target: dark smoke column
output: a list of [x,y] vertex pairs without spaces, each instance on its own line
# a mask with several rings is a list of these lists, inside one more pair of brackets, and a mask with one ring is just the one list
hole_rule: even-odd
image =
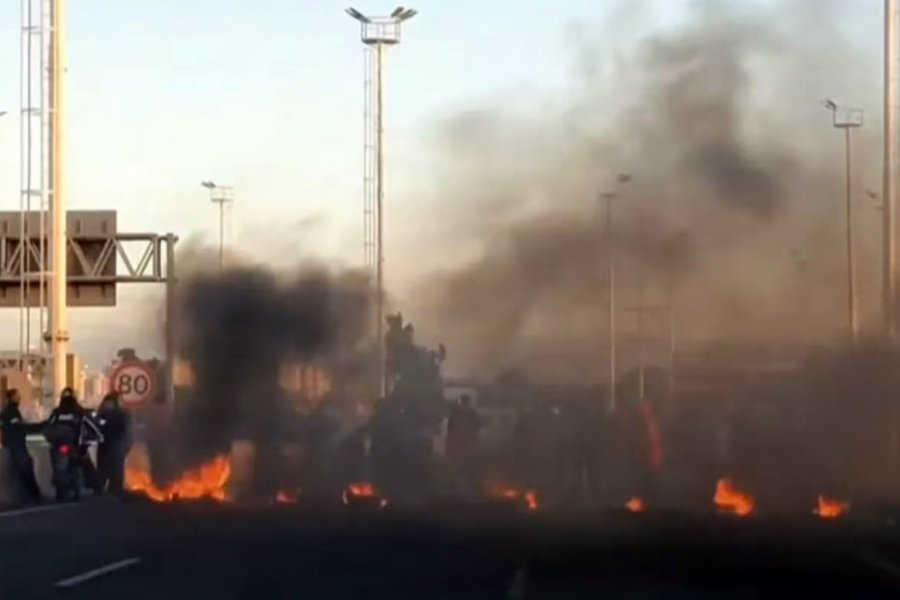
[[[236,439],[254,442],[258,459],[266,454],[275,457],[279,441],[296,434],[297,413],[290,395],[282,388],[279,375],[283,365],[306,365],[320,368],[339,385],[331,396],[334,402],[356,400],[338,395],[354,389],[371,360],[365,340],[369,337],[370,313],[368,279],[361,273],[329,270],[312,266],[299,268],[294,272],[276,272],[263,265],[234,267],[224,272],[186,274],[179,284],[178,320],[181,325],[177,354],[193,368],[194,384],[178,402],[178,422],[166,435],[171,470],[177,474],[228,452]],[[272,457],[263,473],[258,465],[254,476],[265,492],[275,479],[272,466],[279,462]]]

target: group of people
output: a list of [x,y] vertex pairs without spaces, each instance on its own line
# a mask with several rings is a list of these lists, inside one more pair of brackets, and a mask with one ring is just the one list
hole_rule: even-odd
[[[50,445],[50,463],[53,468],[53,482],[58,502],[79,497],[82,483],[93,489],[95,494],[119,494],[123,492],[125,460],[131,445],[131,430],[129,416],[121,406],[118,393],[105,395],[96,413],[82,407],[72,389],[66,387],[61,394],[59,403],[45,422],[29,423],[23,418],[20,408],[21,397],[18,390],[12,388],[6,392],[0,416],[0,444],[22,493],[32,502],[39,503],[44,499],[36,479],[33,459],[27,447],[27,435],[42,434]],[[97,461],[95,465],[88,451],[94,442],[97,446]],[[64,470],[57,468],[61,456],[69,466]]]

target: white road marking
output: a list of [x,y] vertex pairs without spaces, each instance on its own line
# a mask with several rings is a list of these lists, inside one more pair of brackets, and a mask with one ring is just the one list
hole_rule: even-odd
[[82,505],[72,503],[68,504],[55,504],[42,506],[38,506],[27,508],[8,511],[0,512],[0,519],[52,511],[73,508],[84,505]]
[[66,579],[60,581],[55,584],[56,587],[65,588],[74,587],[93,579],[134,565],[142,561],[137,557],[127,558]]

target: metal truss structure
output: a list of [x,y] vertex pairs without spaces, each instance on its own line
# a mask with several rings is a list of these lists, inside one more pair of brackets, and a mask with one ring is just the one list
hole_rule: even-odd
[[[174,244],[178,241],[173,234],[164,235],[148,233],[118,233],[102,239],[68,237],[68,249],[75,260],[71,263],[67,280],[70,285],[92,285],[127,283],[164,283],[167,279],[167,270],[163,267],[168,244]],[[38,281],[48,275],[42,250],[47,246],[38,240],[0,235],[0,287],[18,285],[24,275],[25,281]],[[85,245],[90,244],[95,246],[101,244],[99,253],[89,250]],[[23,271],[24,257],[30,265]],[[124,266],[125,272],[118,272],[118,265]]]
[[[19,211],[22,215],[20,237],[37,237],[40,245],[39,255],[44,255],[47,235],[49,201],[52,185],[50,173],[51,157],[51,87],[50,74],[52,23],[52,8],[50,0],[21,0],[20,79],[20,199]],[[43,337],[49,323],[49,297],[48,280],[42,277],[38,284],[37,298],[29,304],[25,304],[26,270],[19,270],[22,303],[19,304],[19,355],[24,358],[32,350],[47,351]],[[39,231],[29,231],[24,214],[39,213],[38,225]]]
[[[68,303],[73,306],[115,306],[117,285],[125,283],[166,283],[166,398],[170,401],[174,400],[173,374],[175,324],[174,319],[175,249],[178,239],[174,234],[132,233],[111,233],[107,235],[92,234],[69,236],[66,247],[71,258],[68,262]],[[20,238],[18,227],[14,227],[12,233],[0,232],[0,306],[30,307],[44,301],[43,290],[49,277],[48,256],[49,245],[38,238]],[[16,356],[0,355],[0,369],[23,370],[43,390],[48,371],[49,353],[20,351]]]

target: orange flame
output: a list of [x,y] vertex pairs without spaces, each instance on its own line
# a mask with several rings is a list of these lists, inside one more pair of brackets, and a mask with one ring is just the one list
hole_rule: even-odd
[[227,457],[223,455],[196,469],[187,471],[177,480],[163,487],[158,486],[153,480],[149,472],[143,469],[135,468],[126,468],[125,485],[129,491],[142,493],[155,502],[169,502],[177,500],[195,500],[203,498],[210,498],[220,501],[228,500],[225,488],[231,474],[231,466]]
[[634,513],[638,513],[645,512],[647,508],[645,501],[637,497],[633,497],[625,504],[625,508],[629,511]]
[[850,504],[830,499],[819,494],[817,507],[812,512],[823,519],[836,519],[846,514],[850,509]]
[[752,496],[744,492],[735,489],[731,480],[726,478],[718,479],[714,501],[720,511],[741,516],[747,516],[753,513],[755,506],[755,501]]
[[494,485],[489,490],[490,495],[499,499],[510,502],[523,502],[529,511],[536,511],[539,507],[539,502],[537,492],[529,489],[525,490],[499,485]]

